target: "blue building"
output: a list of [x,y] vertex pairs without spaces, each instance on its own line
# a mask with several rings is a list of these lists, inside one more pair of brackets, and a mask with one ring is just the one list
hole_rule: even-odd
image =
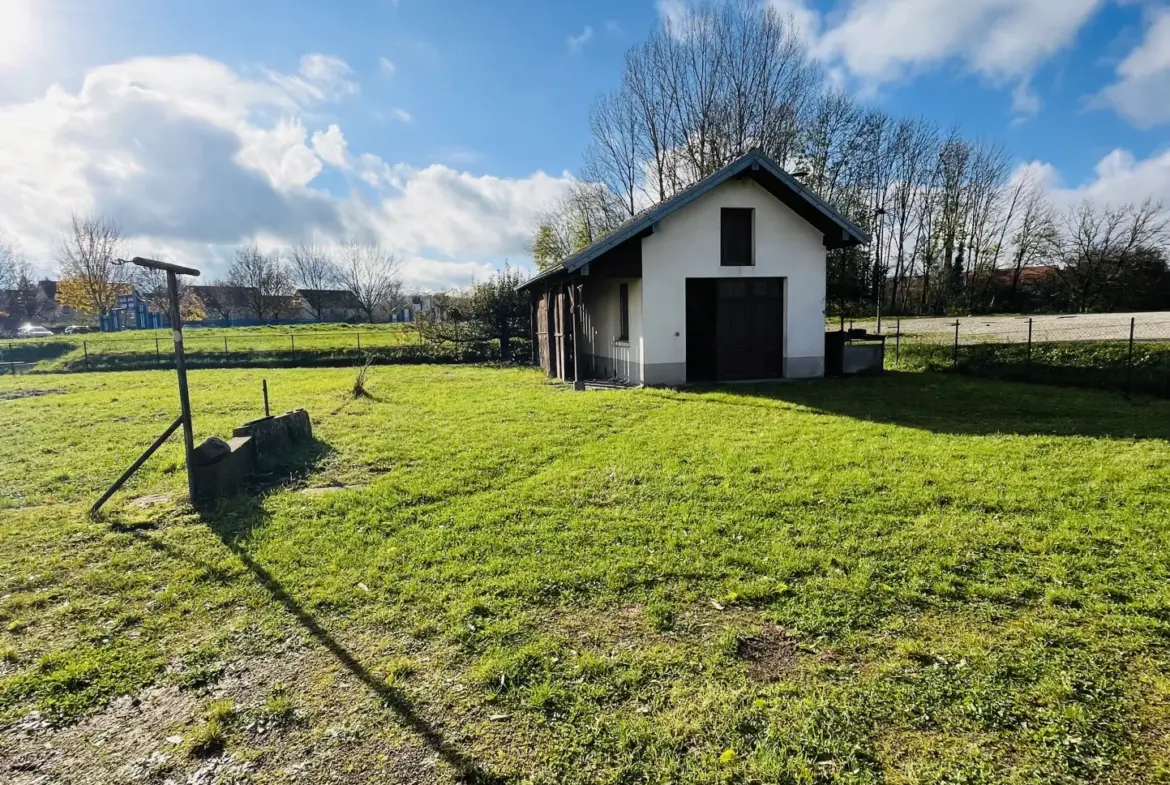
[[169,318],[163,314],[150,308],[149,303],[134,289],[128,294],[118,296],[117,306],[100,317],[100,328],[102,332],[113,332],[127,330],[153,329],[169,326]]

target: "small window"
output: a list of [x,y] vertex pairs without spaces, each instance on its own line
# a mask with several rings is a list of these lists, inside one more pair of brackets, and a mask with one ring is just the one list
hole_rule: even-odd
[[619,285],[620,333],[618,337],[618,341],[628,341],[630,332],[629,325],[629,285],[625,283]]
[[754,265],[753,252],[753,208],[722,208],[721,213],[721,266],[750,266]]

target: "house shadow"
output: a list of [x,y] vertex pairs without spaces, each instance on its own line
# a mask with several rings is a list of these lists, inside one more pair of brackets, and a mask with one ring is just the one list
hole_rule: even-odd
[[824,413],[945,434],[968,435],[995,435],[1000,434],[1170,440],[1170,401],[1154,399],[1128,399],[1116,392],[992,380],[949,373],[888,371],[880,375],[801,381],[716,385],[687,388],[688,392],[702,394],[704,400],[740,406],[770,406],[777,402],[794,404]]
[[266,524],[270,516],[264,504],[265,495],[299,484],[333,451],[327,444],[315,440],[295,452],[289,461],[258,477],[247,491],[227,500],[199,509],[201,519],[252,574],[255,579],[292,618],[383,705],[394,711],[405,725],[454,769],[462,782],[494,785],[507,780],[484,769],[471,758],[448,741],[415,707],[407,695],[379,678],[285,588],[275,575],[254,559],[245,544],[250,533]]

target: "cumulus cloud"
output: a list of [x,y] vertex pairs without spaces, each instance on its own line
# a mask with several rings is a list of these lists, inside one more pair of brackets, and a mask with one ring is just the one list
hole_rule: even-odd
[[[563,194],[569,178],[538,173],[522,179],[478,177],[441,166],[419,168],[386,162],[373,153],[351,152],[341,126],[313,127],[315,105],[344,99],[358,90],[345,63],[325,56],[307,54],[295,75],[264,71],[260,78],[245,78],[222,64],[202,57],[141,58],[88,71],[76,93],[53,85],[37,100],[0,106],[0,214],[3,227],[40,266],[51,271],[53,242],[73,212],[107,215],[120,223],[135,248],[148,248],[204,267],[215,276],[236,243],[255,241],[282,245],[309,238],[336,239],[352,235],[380,238],[400,254],[420,260],[417,275],[409,262],[407,277],[453,285],[465,280],[474,265],[509,257],[526,257],[524,240],[537,214]],[[356,186],[339,195],[313,185],[326,167],[339,171]]]
[[817,45],[820,56],[842,61],[854,75],[879,82],[898,80],[919,69],[954,59],[962,61],[977,73],[996,79],[1025,78],[1042,62],[1073,42],[1076,34],[1106,0],[972,0],[854,0],[838,23],[826,31]]
[[[1013,109],[1022,116],[1039,111],[1039,100],[1029,88],[1029,79],[1041,64],[1073,43],[1079,31],[1109,0],[839,0],[823,15],[810,0],[767,0],[767,4],[792,21],[798,35],[808,42],[813,55],[826,64],[832,77],[843,84],[854,83],[866,91],[909,78],[948,63],[958,63],[994,84],[1013,87]],[[657,7],[664,24],[685,35],[694,5],[693,0],[658,0]]]
[[1081,183],[1073,185],[1066,184],[1058,171],[1049,164],[1034,162],[1028,165],[1037,171],[1056,205],[1061,208],[1088,199],[1103,204],[1119,205],[1152,199],[1170,207],[1170,149],[1143,159],[1138,159],[1129,150],[1115,149],[1097,163],[1092,177]]
[[1117,81],[1104,89],[1092,103],[1097,106],[1110,106],[1135,126],[1146,128],[1170,122],[1170,8],[1164,8],[1152,15],[1144,39],[1117,67]]
[[394,62],[383,56],[379,58],[379,67],[383,76],[390,77],[394,76],[397,72],[397,67]]

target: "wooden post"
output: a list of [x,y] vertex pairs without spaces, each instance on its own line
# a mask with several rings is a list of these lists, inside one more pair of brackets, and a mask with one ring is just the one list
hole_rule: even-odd
[[264,408],[265,417],[271,417],[270,412],[268,390],[267,381],[262,379],[262,388]]
[[1125,393],[1128,398],[1132,393],[1133,360],[1136,318],[1131,317],[1129,336],[1128,351],[1126,373],[1126,380]]
[[898,367],[900,363],[900,340],[901,336],[900,323],[900,317],[896,323],[895,348],[895,366]]
[[955,331],[953,353],[953,365],[957,370],[959,362],[959,333],[960,323],[957,318],[954,325]]
[[1033,318],[1030,317],[1028,321],[1027,351],[1026,358],[1025,377],[1030,379],[1031,373],[1033,334]]
[[84,363],[85,370],[89,372],[89,357],[88,352],[87,341],[83,341]]
[[357,331],[356,335],[357,343],[357,349],[360,353],[361,349],[360,331]]
[[585,382],[580,355],[580,339],[579,320],[581,308],[582,286],[577,284],[569,286],[570,296],[570,308],[572,347],[572,351],[574,370],[574,389],[580,391],[585,391]]
[[172,326],[175,351],[175,364],[178,380],[184,443],[185,459],[190,500],[194,505],[196,497],[195,489],[193,428],[184,353],[181,315],[177,276],[174,271],[168,269],[167,273]]
[[290,350],[294,352],[295,352],[295,335],[294,335],[290,333]]
[[229,352],[228,347],[228,339],[226,335],[225,335],[223,340],[224,346],[224,353],[226,354]]
[[161,356],[160,343],[157,337],[153,340],[155,341],[156,357],[156,363],[161,365]]

